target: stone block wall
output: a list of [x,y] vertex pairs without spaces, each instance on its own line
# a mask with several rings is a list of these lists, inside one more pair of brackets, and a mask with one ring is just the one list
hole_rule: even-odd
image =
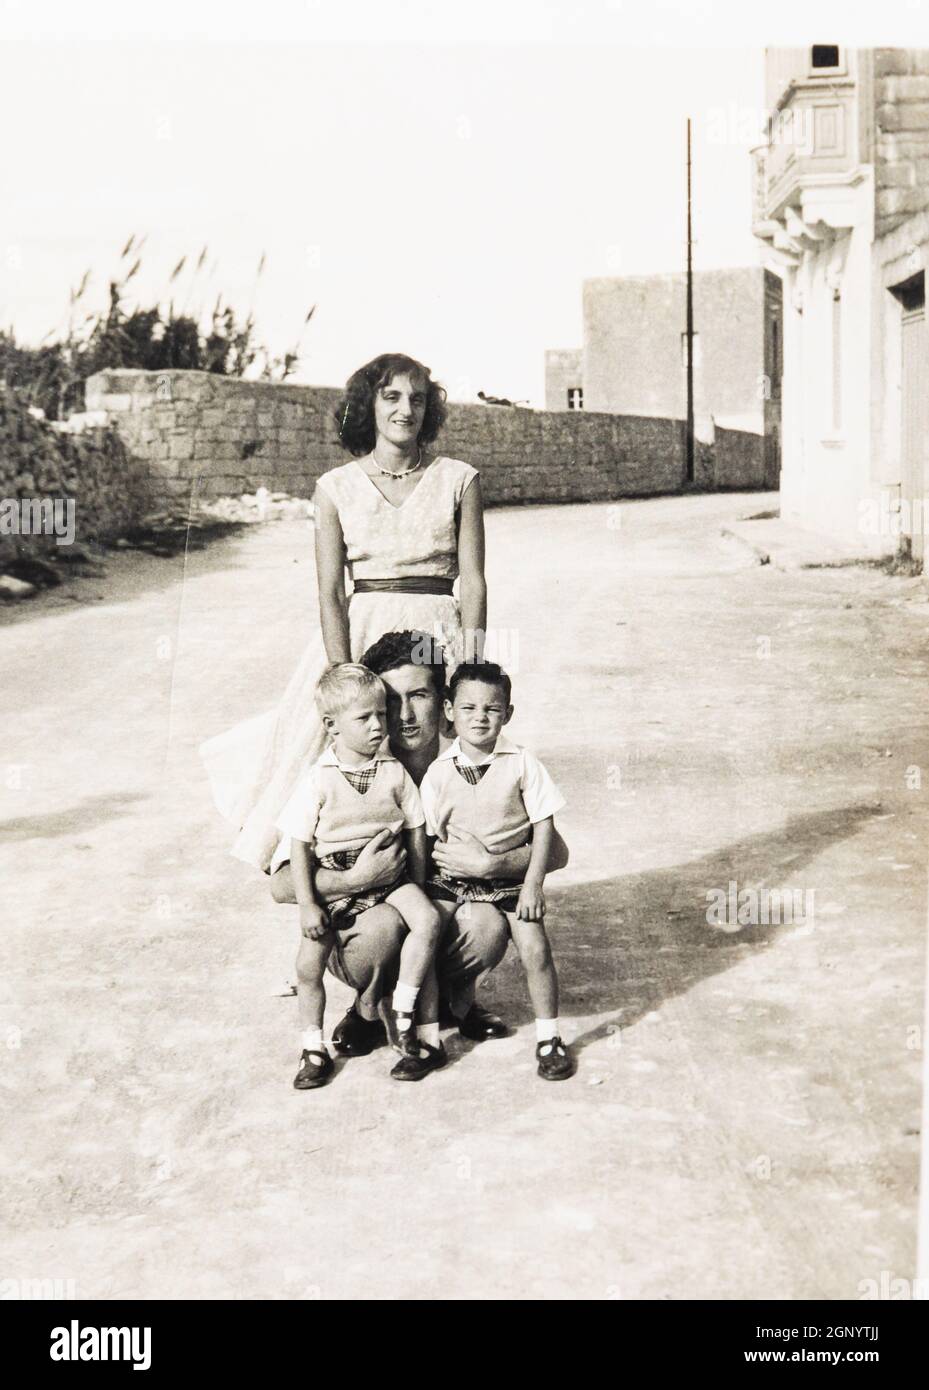
[[[104,410],[134,456],[147,469],[153,486],[163,495],[206,499],[260,488],[309,497],[320,474],[349,459],[338,443],[334,412],[341,393],[335,388],[252,382],[187,371],[150,372],[119,370],[100,373],[86,382],[87,410]],[[452,403],[438,448],[481,469],[485,498],[491,504],[600,500],[671,493],[681,490],[684,462],[684,434],[681,420],[587,412],[553,412]],[[730,451],[723,486],[734,489],[760,487],[752,446]],[[700,443],[697,452],[697,487],[710,491],[718,485],[714,446]]]
[[929,49],[875,49],[873,87],[874,113],[875,233],[878,238],[894,229],[908,217],[929,207]]
[[770,480],[771,468],[766,469],[766,438],[762,435],[716,426],[714,443],[715,461],[715,485],[718,490],[748,490],[770,488],[776,489],[778,479]]
[[298,496],[308,496],[318,475],[346,459],[337,442],[332,414],[339,396],[338,390],[244,381],[207,373],[188,371],[152,372],[120,369],[103,372],[89,378],[84,391],[87,411],[105,410],[133,455],[145,465],[154,485],[162,495],[186,497],[195,483],[197,497],[206,498],[251,491],[261,485]]

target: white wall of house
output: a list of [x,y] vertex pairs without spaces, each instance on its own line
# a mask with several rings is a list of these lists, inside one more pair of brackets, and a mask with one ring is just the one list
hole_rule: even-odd
[[[871,379],[873,182],[868,172],[854,189],[846,191],[846,211],[852,208],[851,226],[840,228],[818,248],[804,249],[798,265],[784,270],[784,352],[781,511],[785,520],[854,543],[875,554],[887,553],[893,546],[861,521],[879,499],[880,484],[871,474]],[[835,290],[841,295],[836,307]]]

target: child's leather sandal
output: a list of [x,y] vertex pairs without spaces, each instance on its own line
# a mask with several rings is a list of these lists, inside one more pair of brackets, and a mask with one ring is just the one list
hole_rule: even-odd
[[[536,1056],[538,1063],[538,1075],[548,1080],[567,1079],[575,1073],[575,1063],[559,1035],[537,1043]],[[542,1049],[550,1049],[544,1053]]]
[[325,1085],[332,1078],[335,1069],[333,1061],[328,1052],[304,1049],[301,1055],[301,1066],[293,1082],[294,1088],[301,1090],[312,1089]]
[[409,1050],[405,1050],[399,1061],[395,1064],[390,1073],[392,1078],[405,1081],[418,1081],[432,1071],[444,1067],[449,1059],[443,1044],[435,1047],[421,1040],[414,1039]]

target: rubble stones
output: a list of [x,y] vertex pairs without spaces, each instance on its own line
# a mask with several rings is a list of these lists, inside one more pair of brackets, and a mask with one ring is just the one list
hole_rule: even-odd
[[33,596],[37,591],[35,586],[3,573],[0,577],[0,600],[7,601],[19,600]]
[[[78,429],[64,430],[43,419],[10,386],[0,384],[0,498],[24,500],[62,500],[74,502],[75,539],[80,543],[101,542],[113,539],[151,507],[152,488],[146,470],[135,460],[119,434],[96,418],[85,414]],[[11,573],[12,561],[25,557],[41,557],[54,562],[60,549],[53,534],[0,535],[0,572]]]

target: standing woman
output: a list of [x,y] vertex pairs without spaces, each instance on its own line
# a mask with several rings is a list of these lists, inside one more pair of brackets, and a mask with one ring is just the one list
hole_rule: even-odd
[[[314,685],[329,665],[356,660],[386,631],[420,630],[443,646],[450,671],[468,654],[480,660],[486,623],[483,506],[477,469],[429,449],[445,421],[445,393],[422,364],[402,354],[383,354],[351,375],[337,411],[340,444],[354,457],[318,479],[315,495],[316,554],[320,621],[276,711],[208,741],[200,748],[219,808],[241,827],[231,853],[271,874],[289,857],[289,848],[274,824],[303,769],[323,752],[326,737],[313,700]],[[352,593],[346,593],[346,570],[352,582]],[[458,600],[452,590],[459,579]]]

